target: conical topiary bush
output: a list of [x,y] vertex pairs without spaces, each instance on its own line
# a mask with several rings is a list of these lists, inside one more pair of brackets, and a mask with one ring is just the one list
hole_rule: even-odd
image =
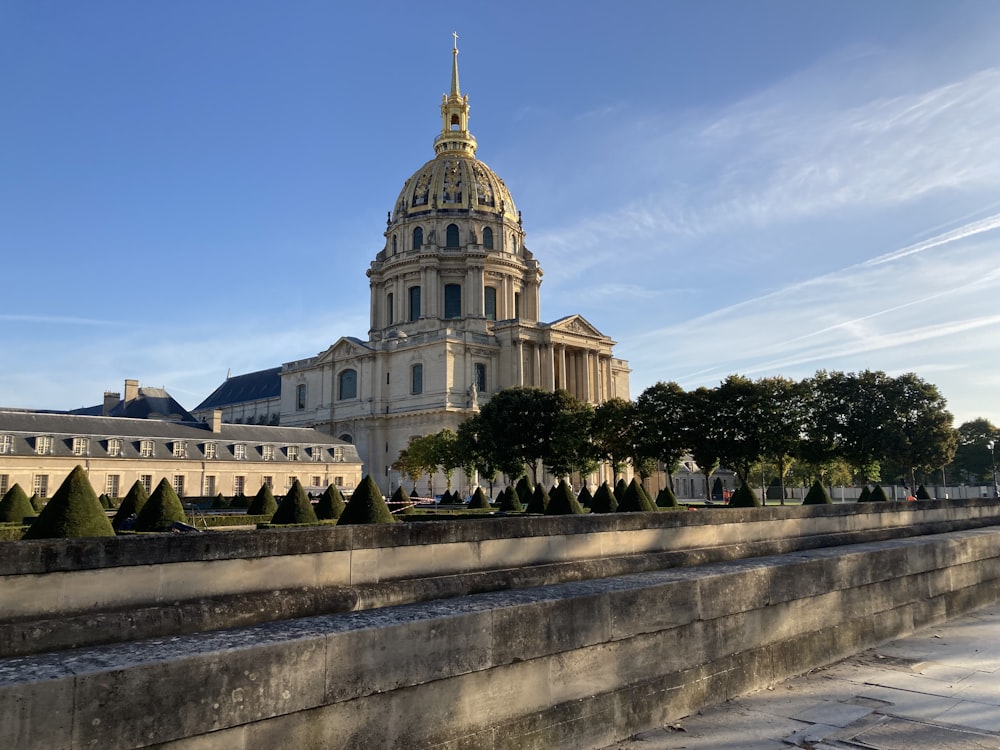
[[583,508],[590,508],[593,498],[593,496],[588,487],[584,486],[581,490],[577,498],[578,501]]
[[550,502],[549,495],[541,483],[536,484],[530,501],[525,508],[525,512],[529,514],[544,514]]
[[603,482],[594,493],[591,505],[591,513],[612,513],[617,511],[618,507],[618,502],[612,490],[607,482]]
[[271,487],[266,483],[262,483],[260,488],[247,507],[247,515],[263,516],[272,517],[278,509],[278,504],[273,494]]
[[921,484],[915,494],[916,500],[930,500],[931,498],[929,494],[924,485]]
[[400,521],[392,515],[377,485],[369,474],[355,490],[338,522],[338,526],[360,524],[383,523],[396,523]]
[[803,500],[802,505],[827,504],[832,504],[832,500],[829,495],[825,487],[821,481],[817,479],[808,492]]
[[754,492],[745,484],[741,484],[733,494],[729,504],[730,507],[758,507],[762,504]]
[[406,514],[411,514],[415,513],[414,505],[410,497],[401,485],[395,490],[395,491],[390,499],[390,503],[401,507],[401,513]]
[[659,507],[664,508],[676,508],[680,506],[676,496],[668,484],[662,489],[658,493],[655,504]]
[[149,496],[145,488],[139,481],[135,481],[123,499],[111,522],[114,530],[120,530],[129,525],[129,519],[133,516],[137,517],[142,508],[148,500]]
[[712,485],[711,496],[712,500],[721,500],[724,498],[725,488],[720,476],[715,478]]
[[657,508],[642,489],[638,481],[634,477],[626,487],[618,506],[617,512],[645,512],[656,511]]
[[296,479],[272,516],[270,523],[277,525],[312,524],[318,523],[318,519],[310,499],[298,479]]
[[468,507],[471,509],[488,509],[492,510],[492,506],[489,501],[485,493],[481,487],[477,487],[473,494]]
[[523,507],[530,503],[534,493],[533,488],[526,476],[522,476],[517,482],[515,486],[515,490],[518,496],[518,500]]
[[508,486],[501,495],[498,509],[505,512],[523,512],[524,508],[520,501],[519,497],[513,486]]
[[33,516],[37,512],[29,499],[27,494],[16,481],[15,481],[13,486],[5,492],[3,498],[0,502],[0,520],[9,523],[24,523],[24,516]]
[[646,500],[653,510],[657,510],[655,502],[644,485],[641,479],[633,479],[637,484],[638,489],[644,498]]
[[70,473],[22,537],[26,539],[95,537],[114,536],[114,531],[91,485],[84,469],[78,465]]
[[33,508],[38,512],[42,510],[45,504],[44,500],[38,493],[34,493],[29,500]]
[[28,497],[19,484],[15,483],[8,490],[0,501],[0,522],[16,523],[20,524],[26,516],[35,516],[36,512]]
[[101,493],[98,497],[99,502],[104,509],[107,510],[113,509],[110,497],[105,493]]
[[550,496],[550,500],[545,511],[545,515],[556,515],[583,514],[585,511],[578,501],[575,495],[564,479],[559,483]]
[[614,485],[613,492],[615,497],[619,504],[620,504],[623,498],[628,485],[627,485],[623,477]]
[[142,532],[164,532],[171,531],[174,522],[187,523],[187,519],[180,500],[170,483],[164,477],[151,494],[139,513],[135,521],[134,530]]
[[876,484],[874,488],[871,493],[870,502],[888,502],[888,498],[884,490],[880,485]]
[[862,489],[859,495],[857,502],[861,503],[864,502],[871,502],[871,491],[866,484]]
[[218,493],[214,498],[211,507],[213,509],[224,509],[229,508],[229,503],[222,493]]
[[[315,507],[315,512],[319,520],[336,520],[340,518],[346,506],[343,496],[338,487],[334,485],[329,485],[320,497]],[[411,499],[404,492],[403,495],[408,503]]]

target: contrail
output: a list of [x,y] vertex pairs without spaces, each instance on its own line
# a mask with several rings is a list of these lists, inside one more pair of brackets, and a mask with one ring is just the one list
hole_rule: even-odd
[[1000,228],[1000,214],[996,214],[974,222],[970,223],[923,241],[863,262],[860,266],[873,266],[889,262],[971,236],[994,230]]

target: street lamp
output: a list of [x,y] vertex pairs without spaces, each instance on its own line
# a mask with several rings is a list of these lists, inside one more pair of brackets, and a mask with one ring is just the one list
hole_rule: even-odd
[[994,498],[1000,498],[1000,488],[997,483],[997,474],[994,448],[995,450],[996,441],[991,439],[987,444],[991,454],[991,466],[994,489]]

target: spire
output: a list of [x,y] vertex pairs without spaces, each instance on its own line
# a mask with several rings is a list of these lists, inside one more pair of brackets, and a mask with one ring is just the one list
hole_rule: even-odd
[[457,32],[453,32],[453,58],[451,82],[450,98],[461,98],[459,83],[458,64],[457,59],[458,55],[457,40],[458,36]]
[[458,33],[453,31],[453,54],[450,92],[442,97],[441,111],[442,117],[442,132],[434,141],[435,152],[440,156],[475,156],[477,145],[476,139],[468,132],[468,121],[469,109],[468,96],[463,96],[460,91],[457,59],[458,55],[457,41]]

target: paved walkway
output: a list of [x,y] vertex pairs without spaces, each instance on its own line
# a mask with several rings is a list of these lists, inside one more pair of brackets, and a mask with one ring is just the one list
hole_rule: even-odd
[[863,748],[878,750],[1000,750],[1000,603],[937,627],[927,629],[798,678],[703,711],[663,728],[647,732],[611,746],[607,750],[764,750],[799,747],[820,750]]

